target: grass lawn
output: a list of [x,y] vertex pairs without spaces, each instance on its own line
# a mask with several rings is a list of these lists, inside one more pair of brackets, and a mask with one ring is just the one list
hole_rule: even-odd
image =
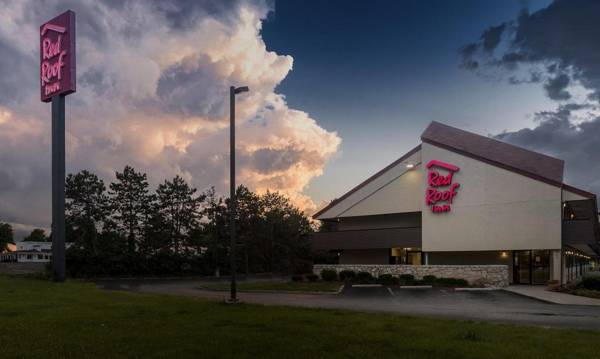
[[30,279],[0,276],[0,358],[13,358],[249,358],[531,358],[599,358],[600,332],[549,329],[406,317],[335,310],[298,309],[285,307],[268,307],[244,304],[236,306],[190,298],[105,291],[96,288],[93,284],[76,282],[61,284]]
[[[271,281],[247,282],[242,281],[237,283],[237,289],[242,291],[246,290],[253,291],[251,290],[282,291],[290,291],[313,292],[329,292],[334,293],[338,291],[342,283],[338,282],[293,282]],[[204,283],[200,285],[201,288],[219,290],[230,290],[230,282],[219,282],[217,283]]]

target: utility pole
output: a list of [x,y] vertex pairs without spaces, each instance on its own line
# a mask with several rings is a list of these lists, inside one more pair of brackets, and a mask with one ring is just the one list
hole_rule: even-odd
[[230,220],[230,257],[231,263],[230,267],[231,282],[229,303],[237,303],[236,272],[236,219],[236,192],[235,169],[235,95],[240,93],[249,91],[248,86],[238,87],[231,86],[230,89],[230,200],[229,204]]

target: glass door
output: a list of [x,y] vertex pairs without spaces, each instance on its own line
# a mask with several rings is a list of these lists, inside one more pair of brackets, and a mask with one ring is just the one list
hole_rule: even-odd
[[513,282],[516,284],[531,284],[531,251],[515,251],[513,258]]
[[549,251],[545,250],[534,250],[532,254],[532,273],[533,284],[545,284],[549,281],[550,277],[550,260]]

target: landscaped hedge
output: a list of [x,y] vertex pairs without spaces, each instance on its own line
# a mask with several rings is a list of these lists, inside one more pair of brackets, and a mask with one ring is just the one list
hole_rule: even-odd
[[423,284],[428,285],[433,285],[435,282],[437,278],[436,276],[432,275],[424,275],[422,279]]
[[435,286],[446,287],[466,287],[469,285],[467,280],[463,279],[455,278],[437,278],[434,283]]
[[399,284],[402,285],[406,286],[415,285],[415,277],[411,274],[403,274],[399,276]]
[[377,279],[377,283],[383,285],[396,285],[399,283],[399,279],[398,278],[393,276],[390,274],[381,274]]
[[356,276],[356,272],[351,270],[341,270],[339,274],[339,279],[343,281],[350,280],[350,281],[353,280]]
[[375,282],[375,278],[368,272],[358,272],[355,277],[353,281],[354,283],[361,284],[371,284]]
[[600,275],[590,276],[589,275],[584,277],[581,281],[580,285],[584,288],[590,290],[595,290],[600,291]]
[[322,279],[325,281],[333,281],[337,280],[337,273],[335,270],[329,269],[323,269],[320,274]]
[[310,273],[312,274],[308,274],[305,276],[308,281],[311,282],[316,282],[318,280],[318,276],[314,274]]

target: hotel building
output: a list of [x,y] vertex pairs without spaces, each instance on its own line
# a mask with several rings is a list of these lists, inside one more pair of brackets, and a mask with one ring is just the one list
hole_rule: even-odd
[[312,241],[313,249],[337,252],[341,265],[438,265],[456,266],[507,265],[509,282],[520,284],[543,284],[555,279],[563,283],[574,280],[593,267],[600,252],[600,235],[596,194],[563,183],[565,161],[432,121],[423,133],[419,145],[312,216],[324,222],[326,230],[316,234]]

